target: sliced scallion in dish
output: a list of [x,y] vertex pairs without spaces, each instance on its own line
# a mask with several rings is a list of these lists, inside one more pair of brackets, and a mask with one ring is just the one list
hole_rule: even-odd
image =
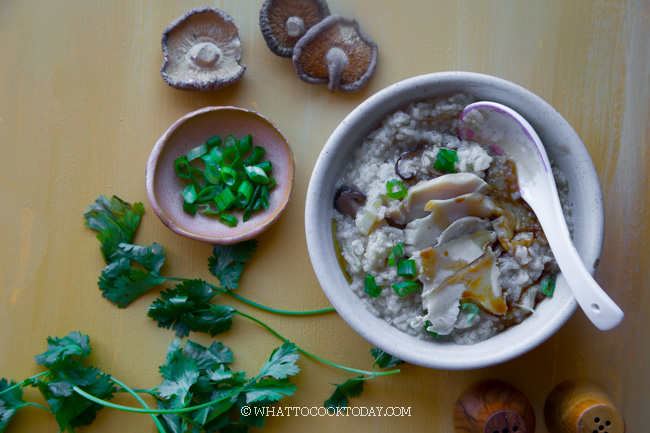
[[397,263],[397,271],[398,275],[408,278],[413,278],[416,274],[416,265],[415,260],[399,260]]
[[548,297],[552,297],[554,292],[555,286],[555,280],[553,277],[547,276],[542,279],[541,286],[542,293]]
[[399,199],[407,197],[408,193],[407,188],[400,180],[392,179],[386,183],[386,189],[387,191],[386,196],[392,199]]
[[471,302],[465,301],[461,301],[461,307],[463,310],[467,310],[468,314],[468,318],[466,322],[469,323],[478,315],[479,311],[479,307],[475,304]]
[[402,242],[398,242],[396,246],[392,248],[391,252],[388,258],[389,266],[394,266],[396,262],[397,257],[401,256],[403,253],[403,244]]
[[269,176],[272,170],[272,161],[263,161],[266,152],[264,148],[253,144],[253,137],[249,134],[238,140],[234,135],[229,134],[222,140],[219,135],[215,135],[178,158],[174,162],[174,170],[179,177],[187,181],[181,192],[183,199],[183,209],[194,216],[198,212],[204,215],[217,216],[219,221],[232,227],[236,226],[239,220],[235,213],[243,210],[242,220],[247,221],[254,212],[269,208],[269,192],[275,185],[275,179]]
[[398,296],[403,297],[414,291],[419,290],[419,284],[413,281],[402,281],[392,285],[393,289]]
[[365,283],[364,292],[368,294],[371,298],[376,297],[380,295],[382,291],[382,287],[377,285],[376,282],[375,277],[372,275],[366,275],[365,279]]
[[445,172],[452,173],[456,172],[455,166],[455,162],[459,161],[458,155],[455,151],[447,149],[441,148],[437,154],[437,158],[434,164],[434,168]]

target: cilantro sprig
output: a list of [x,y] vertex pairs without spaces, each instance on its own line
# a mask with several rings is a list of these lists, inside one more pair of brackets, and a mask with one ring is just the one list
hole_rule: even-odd
[[[116,196],[110,199],[100,195],[84,214],[85,225],[98,232],[97,237],[100,242],[100,249],[107,264],[99,279],[98,284],[103,296],[120,308],[124,308],[152,289],[170,281],[194,281],[188,278],[168,277],[160,274],[166,259],[162,246],[155,243],[149,246],[136,245],[132,243],[144,212],[144,206],[139,202],[132,205]],[[302,311],[291,311],[265,306],[231,292],[239,287],[239,281],[246,263],[257,250],[257,241],[251,240],[232,245],[214,245],[212,254],[208,260],[208,266],[211,273],[218,278],[222,287],[210,284],[206,286],[216,294],[225,294],[247,304],[259,309],[277,314],[296,316],[312,315],[333,312],[333,308]],[[179,336],[188,335],[182,332]]]
[[[156,388],[140,391],[155,396],[158,408],[152,409],[131,389],[113,377],[83,363],[90,353],[87,336],[76,332],[62,338],[48,338],[48,350],[35,359],[49,370],[17,384],[0,378],[0,432],[4,431],[15,412],[25,406],[37,406],[52,413],[62,431],[90,424],[98,411],[106,407],[125,411],[151,414],[160,433],[181,431],[212,432],[223,428],[244,431],[250,426],[261,427],[264,423],[263,417],[253,415],[246,417],[241,415],[241,408],[246,405],[260,407],[270,405],[295,392],[296,386],[288,379],[300,371],[296,363],[299,357],[293,344],[288,342],[274,350],[257,375],[248,380],[244,371],[234,372],[230,368],[234,353],[220,342],[213,342],[209,348],[188,340],[184,348],[179,338],[169,345],[165,364],[159,367],[163,382]],[[26,386],[36,387],[45,398],[49,407],[25,402],[22,397],[22,389]],[[143,410],[110,402],[116,392],[129,392],[143,405]]]
[[[401,370],[376,371],[374,367],[391,368],[403,362],[377,349],[370,351],[375,358],[371,372],[344,366],[324,359],[293,344],[265,323],[232,307],[211,302],[219,294],[226,294],[252,306],[274,313],[289,315],[309,315],[330,312],[332,308],[308,311],[285,311],[261,305],[233,293],[237,287],[246,262],[252,258],[257,246],[255,241],[225,247],[215,246],[208,263],[211,272],[224,287],[220,287],[198,279],[162,277],[160,273],[166,259],[161,246],[155,243],[148,247],[131,243],[145,209],[141,203],[131,205],[116,197],[110,199],[100,196],[84,215],[87,225],[98,232],[102,254],[107,264],[100,278],[99,287],[106,298],[124,308],[151,288],[166,282],[176,281],[176,287],[162,292],[149,308],[148,315],[162,327],[174,329],[178,336],[187,336],[191,332],[203,332],[214,336],[230,329],[235,315],[255,322],[283,341],[282,346],[274,350],[257,375],[248,380],[245,372],[233,372],[229,365],[233,357],[231,350],[216,341],[208,348],[187,339],[185,348],[178,337],[169,347],[165,364],[159,368],[163,381],[157,388],[136,391],[95,367],[84,365],[91,352],[88,336],[75,331],[62,338],[49,337],[47,351],[35,357],[37,362],[48,370],[18,383],[0,378],[0,433],[2,433],[17,410],[29,405],[38,407],[53,413],[62,431],[91,423],[99,410],[105,407],[151,415],[160,433],[181,432],[248,431],[248,427],[262,427],[265,418],[255,411],[247,417],[241,414],[242,406],[265,407],[295,393],[296,387],[289,379],[300,371],[297,362],[301,354],[327,365],[358,375],[335,386],[334,394],[323,403],[328,407],[341,407],[362,392],[364,381],[380,376],[396,374]],[[36,387],[45,398],[48,406],[23,401],[22,389],[26,386]],[[116,392],[126,392],[133,396],[144,408],[134,408],[110,402]],[[152,394],[157,400],[157,408],[151,409],[137,393]]]

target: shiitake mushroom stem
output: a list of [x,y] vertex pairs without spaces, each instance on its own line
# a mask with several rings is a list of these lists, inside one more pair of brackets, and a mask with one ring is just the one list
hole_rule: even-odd
[[338,90],[343,70],[349,65],[349,60],[347,55],[341,48],[333,47],[328,50],[325,58],[327,65],[329,80],[328,85],[328,89],[333,92]]
[[306,29],[306,26],[304,21],[301,17],[297,16],[292,16],[287,19],[285,24],[287,33],[288,36],[293,37],[298,37],[305,33]]

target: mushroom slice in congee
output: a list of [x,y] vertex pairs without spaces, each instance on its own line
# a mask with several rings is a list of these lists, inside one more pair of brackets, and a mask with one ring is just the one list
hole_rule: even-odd
[[[535,215],[519,196],[514,165],[501,149],[459,139],[456,129],[458,117],[465,106],[472,102],[470,96],[458,94],[447,98],[417,102],[387,117],[380,128],[372,132],[355,153],[338,184],[334,215],[336,239],[351,289],[362,299],[370,311],[404,332],[426,339],[464,344],[473,344],[486,339],[524,320],[544,298],[551,295],[558,267]],[[557,186],[564,204],[568,195],[568,186],[563,174],[554,169]],[[564,206],[569,227],[571,223],[568,206]],[[365,290],[369,280],[372,287]]]

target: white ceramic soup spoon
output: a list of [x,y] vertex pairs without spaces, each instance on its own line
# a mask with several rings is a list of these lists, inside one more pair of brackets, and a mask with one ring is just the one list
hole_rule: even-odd
[[581,308],[596,327],[602,330],[612,329],[620,323],[624,316],[623,312],[601,288],[586,268],[572,242],[562,209],[548,157],[541,141],[531,125],[520,115],[512,109],[494,102],[481,101],[467,106],[460,115],[458,131],[461,138],[478,142],[487,145],[494,145],[503,150],[516,166],[519,189],[522,197],[536,214],[562,273]]

